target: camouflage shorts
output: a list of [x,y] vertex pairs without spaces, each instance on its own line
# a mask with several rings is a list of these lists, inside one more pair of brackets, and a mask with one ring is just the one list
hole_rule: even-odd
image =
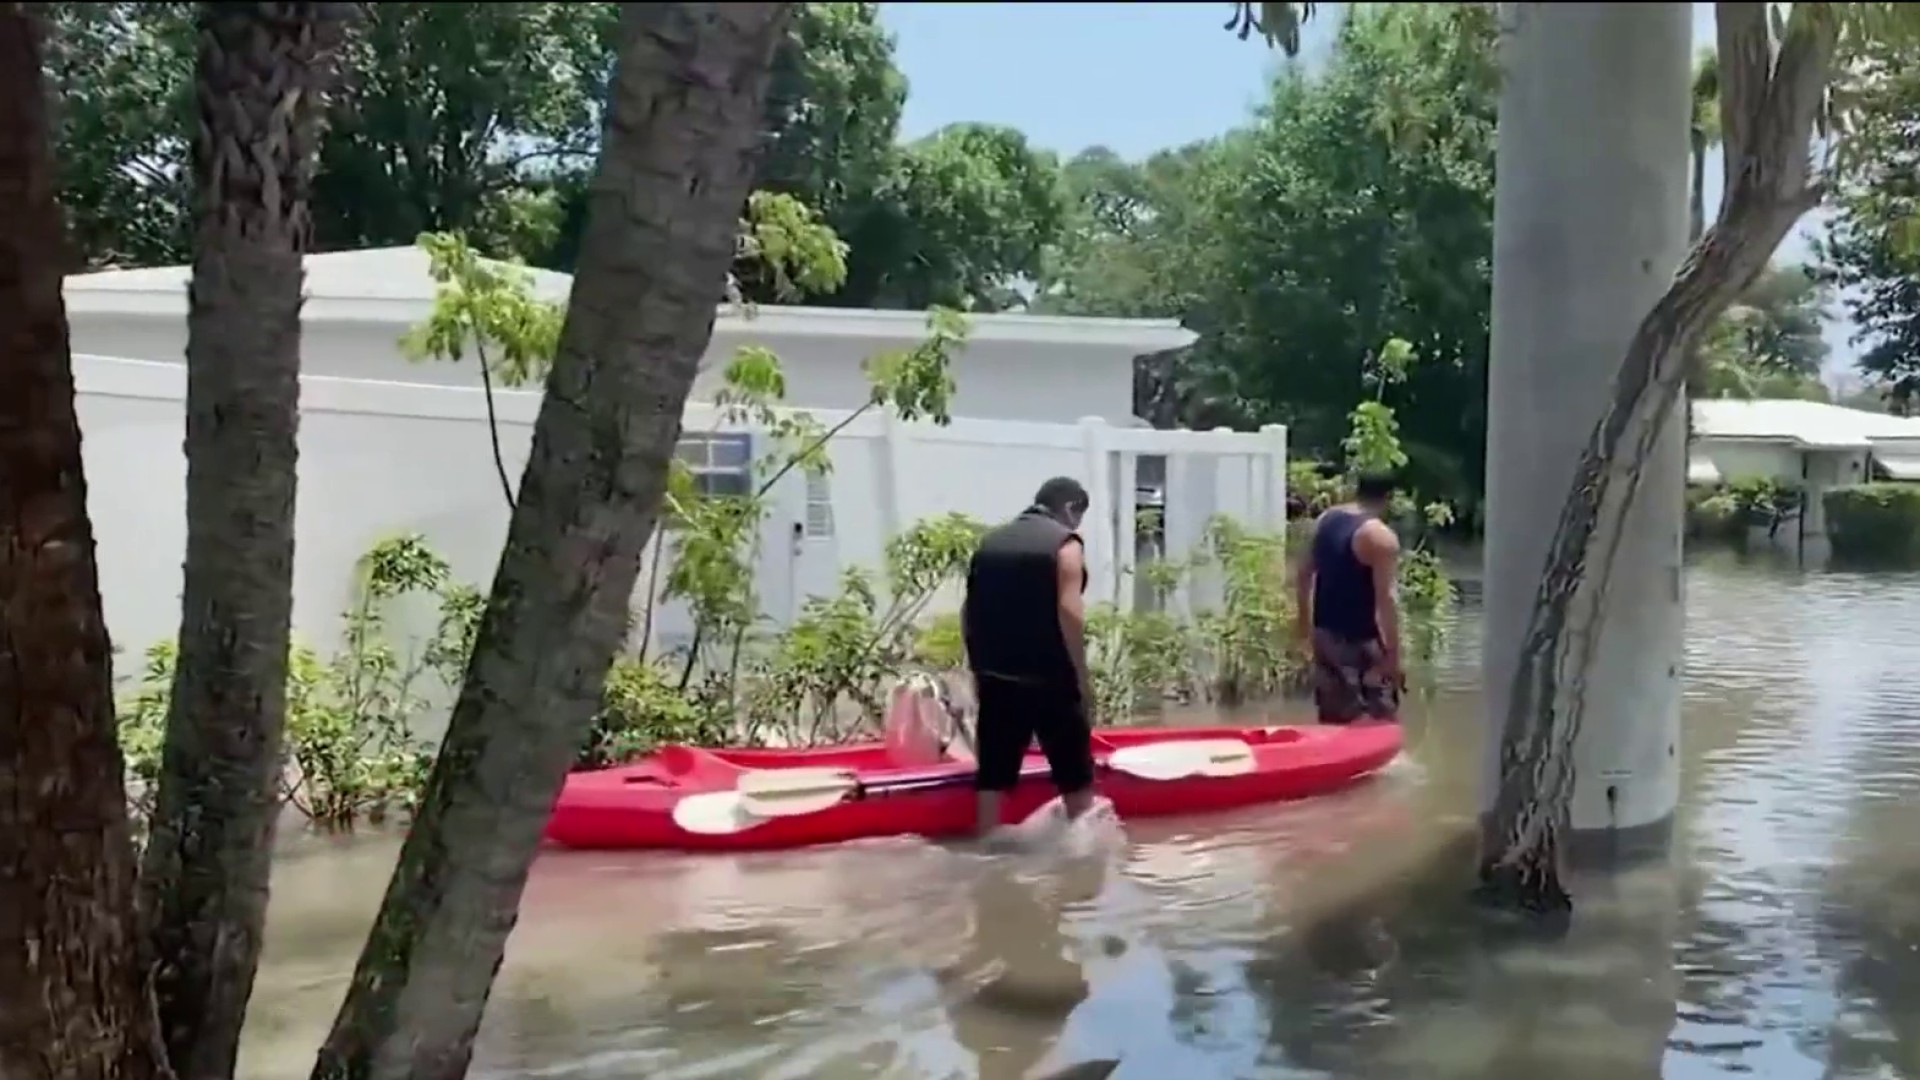
[[1377,640],[1353,641],[1317,628],[1313,631],[1313,690],[1320,723],[1343,724],[1362,719],[1390,720],[1397,717],[1400,693],[1398,684],[1386,671],[1383,648]]

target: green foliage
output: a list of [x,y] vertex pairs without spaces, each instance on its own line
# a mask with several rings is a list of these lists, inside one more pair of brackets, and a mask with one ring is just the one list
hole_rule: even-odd
[[1920,271],[1920,64],[1920,48],[1891,48],[1867,61],[1842,89],[1855,101],[1854,123],[1847,139],[1855,151],[1830,173],[1832,213],[1824,237],[1815,243],[1818,275],[1839,290],[1841,307],[1856,329],[1855,343],[1864,346],[1857,363],[1861,373],[1882,386],[1903,415],[1920,390],[1920,295],[1912,286]]
[[985,529],[980,523],[957,513],[923,519],[887,542],[883,579],[858,568],[847,570],[836,593],[808,598],[796,620],[778,631],[748,641],[745,632],[760,621],[750,579],[728,578],[733,594],[700,598],[731,620],[723,626],[708,625],[712,639],[725,643],[724,665],[710,664],[696,681],[684,670],[676,680],[654,659],[630,656],[616,664],[606,706],[580,759],[586,768],[617,762],[666,742],[773,742],[796,746],[836,741],[873,731],[880,721],[884,686],[905,664],[916,663],[943,668],[957,666],[961,652],[957,620],[949,615],[921,624],[920,617],[936,592],[962,572]]
[[596,716],[589,739],[579,755],[583,767],[596,767],[633,759],[666,744],[713,745],[727,740],[733,727],[675,687],[673,673],[657,659],[625,656],[616,659],[609,671],[600,713]]
[[[1407,477],[1419,488],[1469,507],[1479,499],[1485,435],[1485,376],[1491,292],[1493,124],[1498,88],[1491,5],[1355,5],[1321,73],[1283,70],[1252,124],[1216,140],[1131,165],[1100,151],[1083,155],[1064,170],[1073,213],[1042,283],[1041,307],[1079,314],[1176,317],[1202,336],[1192,350],[1143,361],[1136,373],[1136,413],[1162,426],[1285,423],[1296,457],[1345,461],[1355,408],[1370,399],[1394,406]],[[1368,380],[1371,352],[1392,338],[1417,353],[1385,399]]]
[[1693,487],[1688,490],[1685,517],[1686,534],[1690,538],[1737,544],[1744,541],[1747,531],[1747,521],[1736,501],[1724,488]]
[[1829,288],[1802,266],[1771,266],[1717,320],[1700,349],[1698,373],[1690,390],[1694,397],[1755,398],[1795,398],[1826,401],[1829,395],[1819,375],[1830,350],[1822,334],[1828,316]]
[[[1210,522],[1203,547],[1186,560],[1162,560],[1137,567],[1154,601],[1124,613],[1112,604],[1095,605],[1088,614],[1088,659],[1098,720],[1114,724],[1169,705],[1199,703],[1228,707],[1304,689],[1308,677],[1307,657],[1292,644],[1293,598],[1282,534],[1252,530],[1222,516]],[[1452,587],[1436,555],[1417,549],[1403,557],[1399,588],[1409,668],[1415,676],[1429,675],[1451,628]],[[1218,604],[1182,611],[1178,596],[1203,579],[1218,585]]]
[[1716,488],[1693,488],[1688,493],[1687,526],[1689,534],[1698,538],[1743,544],[1752,528],[1763,528],[1769,541],[1774,538],[1782,527],[1798,518],[1804,507],[1804,488],[1796,483],[1767,476],[1734,477]]
[[[331,102],[312,206],[317,250],[404,244],[423,231],[462,230],[486,248],[537,257],[554,247],[567,220],[564,192],[580,187],[597,149],[599,113],[611,64],[616,5],[599,3],[448,3],[364,4],[342,61],[348,79]],[[49,77],[61,104],[58,153],[65,179],[64,195],[87,264],[186,262],[190,256],[187,184],[195,53],[191,3],[50,3]]]
[[[460,684],[485,602],[475,590],[450,580],[448,565],[416,535],[385,540],[368,551],[358,563],[353,604],[344,614],[341,648],[330,660],[297,643],[289,654],[285,798],[316,827],[337,831],[414,810],[431,762],[431,751],[417,730],[435,707]],[[158,774],[166,711],[174,677],[175,647],[170,640],[149,647],[144,672],[120,701],[120,738],[135,812],[143,821]],[[389,621],[394,607],[423,599],[435,606],[435,627],[415,649],[405,651],[390,638]]]
[[1834,489],[1826,493],[1823,500],[1832,554],[1836,560],[1856,563],[1910,565],[1920,563],[1920,485],[1896,483],[1870,483]]
[[[870,385],[869,401],[827,429],[808,413],[777,408],[786,385],[776,357],[764,349],[744,348],[723,373],[723,386],[716,397],[722,423],[754,423],[770,434],[776,450],[755,462],[759,480],[748,498],[701,495],[683,468],[670,477],[666,506],[674,523],[672,563],[665,576],[664,600],[685,600],[694,619],[694,640],[684,659],[680,687],[691,687],[696,672],[737,672],[740,653],[759,616],[752,569],[760,526],[769,512],[767,497],[784,476],[797,469],[822,475],[832,469],[828,447],[835,435],[873,409],[886,409],[905,420],[926,419],[945,425],[954,385],[950,373],[952,357],[965,343],[966,321],[955,312],[937,308],[928,315],[928,336],[915,346],[870,357],[863,366]],[[715,686],[732,706],[733,689],[730,678]]]

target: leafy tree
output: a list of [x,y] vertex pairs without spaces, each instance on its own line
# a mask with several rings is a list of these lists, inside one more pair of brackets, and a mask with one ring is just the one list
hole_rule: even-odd
[[1832,177],[1834,211],[1824,239],[1815,247],[1819,279],[1841,289],[1841,305],[1857,328],[1855,343],[1865,346],[1857,362],[1859,370],[1904,415],[1920,392],[1920,248],[1915,226],[1920,220],[1920,66],[1920,49],[1899,48],[1897,44],[1880,49],[1845,88],[1856,103],[1850,140],[1857,150]]
[[315,206],[316,241],[323,251],[407,243],[423,232],[461,227],[490,247],[534,252],[551,244],[563,220],[556,184],[583,177],[594,156],[612,56],[612,30],[618,7],[610,3],[384,3],[365,5],[365,23],[351,40],[346,63],[349,82],[330,118]]
[[1018,130],[979,124],[955,124],[898,149],[891,171],[868,202],[828,216],[828,220],[849,242],[851,253],[847,285],[827,301],[840,306],[916,309],[934,306],[993,311],[1024,305],[1018,281],[1040,275],[1044,253],[1057,237],[1064,212],[1057,164],[1052,154],[1032,149]]
[[1351,408],[1366,397],[1364,360],[1381,340],[1398,337],[1415,345],[1419,360],[1391,393],[1402,420],[1410,469],[1421,488],[1470,505],[1478,489],[1485,431],[1483,386],[1490,301],[1493,121],[1496,87],[1493,14],[1485,5],[1372,5],[1356,9],[1342,27],[1324,75],[1282,72],[1253,124],[1222,139],[1158,156],[1137,167],[1098,152],[1083,155],[1064,170],[1072,208],[1069,227],[1052,257],[1039,305],[1047,311],[1176,317],[1202,337],[1192,350],[1142,361],[1136,382],[1141,414],[1157,424],[1288,423],[1295,448],[1328,460],[1339,458]]
[[[408,243],[423,230],[462,227],[493,245],[536,252],[552,245],[565,218],[562,197],[591,164],[612,56],[610,32],[617,5],[602,3],[392,3],[365,5],[364,25],[351,39],[345,63],[350,88],[331,108],[313,208],[319,250]],[[52,29],[47,72],[62,108],[58,148],[77,236],[87,265],[185,262],[188,246],[187,190],[193,48],[191,3],[48,3]]]
[[1050,252],[1034,307],[1041,312],[1120,317],[1174,318],[1204,334],[1194,347],[1141,357],[1135,362],[1135,414],[1158,427],[1209,427],[1238,421],[1247,411],[1235,400],[1219,354],[1224,345],[1215,308],[1223,295],[1219,282],[1219,229],[1212,209],[1222,201],[1216,191],[1233,177],[1235,135],[1156,154],[1141,164],[1128,163],[1106,148],[1090,148],[1064,166],[1063,181],[1068,209],[1061,239]]
[[57,2],[45,4],[48,26],[45,69],[56,110],[55,148],[75,249],[84,268],[118,265],[157,265],[184,261],[191,227],[189,209],[189,136],[194,124],[192,84],[195,40],[191,4],[160,2]]
[[878,3],[823,2],[799,5],[787,40],[776,55],[765,117],[769,138],[760,169],[760,188],[794,196],[838,222],[837,214],[870,200],[894,166],[899,125],[907,94],[907,81],[894,62],[894,42],[880,23]]

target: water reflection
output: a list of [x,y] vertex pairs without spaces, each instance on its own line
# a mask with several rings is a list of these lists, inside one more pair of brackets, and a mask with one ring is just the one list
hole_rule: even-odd
[[[1080,864],[989,859],[913,841],[735,859],[551,855],[537,865],[481,1044],[481,1076],[798,1079],[803,1078],[1230,1078],[1680,1078],[1752,1073],[1777,1078],[1920,1076],[1920,809],[1920,576],[1828,575],[1757,561],[1700,560],[1690,568],[1682,823],[1672,863],[1579,884],[1582,908],[1564,943],[1506,940],[1471,917],[1463,902],[1480,735],[1474,611],[1466,611],[1456,654],[1413,725],[1417,763],[1364,789],[1308,804],[1136,826],[1116,862]],[[269,940],[241,1070],[247,1077],[303,1076],[330,1019],[394,855],[390,841],[298,845],[279,866]]]

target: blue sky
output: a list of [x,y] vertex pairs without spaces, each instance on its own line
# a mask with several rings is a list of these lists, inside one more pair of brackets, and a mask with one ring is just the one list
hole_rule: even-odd
[[[956,121],[982,121],[1018,127],[1038,144],[1066,154],[1103,144],[1131,158],[1217,134],[1243,122],[1258,101],[1275,60],[1266,48],[1242,42],[1222,29],[1231,8],[1225,3],[922,3],[883,3],[882,20],[897,37],[897,60],[912,85],[903,123],[905,137],[916,137]],[[1302,35],[1309,63],[1326,53],[1334,22],[1328,4]],[[1850,326],[1837,321],[1826,334],[1835,351],[1830,369],[1851,369]],[[1815,221],[1810,217],[1782,246],[1778,260],[1804,260]],[[1693,4],[1696,45],[1712,41],[1712,4]],[[1718,200],[1718,161],[1709,165],[1709,200]]]

